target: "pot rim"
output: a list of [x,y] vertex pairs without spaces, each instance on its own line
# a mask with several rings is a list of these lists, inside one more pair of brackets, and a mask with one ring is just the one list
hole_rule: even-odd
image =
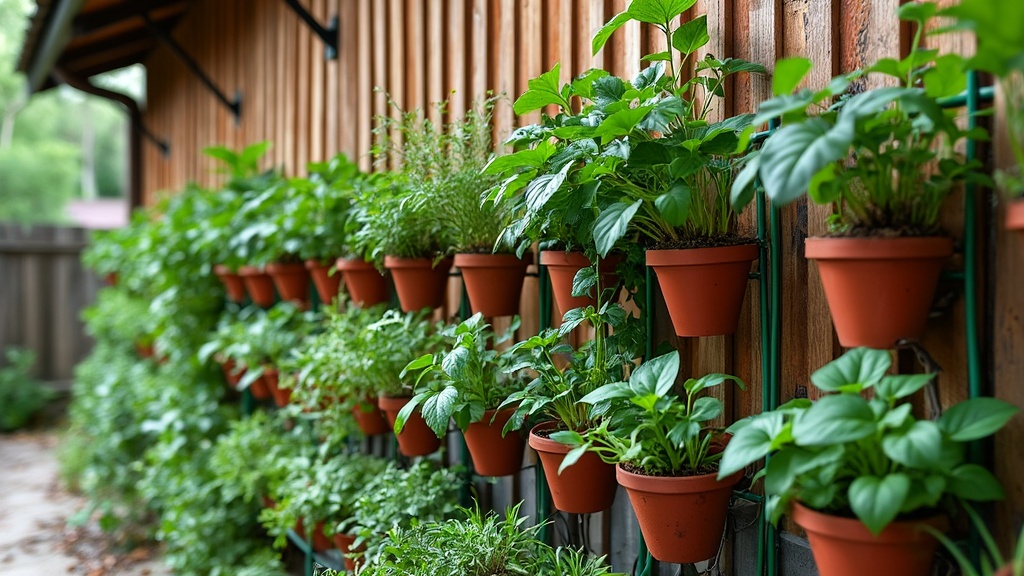
[[366,271],[373,270],[380,272],[373,263],[362,259],[354,258],[348,258],[340,257],[335,260],[335,267],[340,271]]
[[454,255],[453,265],[459,268],[525,268],[532,264],[533,260],[532,253],[525,253],[522,259],[514,254],[503,253],[497,254],[463,253],[458,253]]
[[1019,230],[1024,229],[1024,197],[1016,198],[1007,203],[1006,207],[1005,222],[1007,229],[1014,230]]
[[265,267],[266,272],[272,274],[292,274],[305,273],[306,269],[303,263],[297,262],[275,262],[271,263],[268,263]]
[[[540,264],[547,266],[567,266],[580,267],[593,265],[582,251],[540,250]],[[620,253],[612,253],[601,259],[601,267],[610,266],[614,269],[624,258]]]
[[238,268],[237,274],[241,276],[259,276],[267,274],[262,266],[244,265]]
[[394,397],[381,394],[378,397],[378,408],[386,411],[390,410],[397,411],[406,405],[412,398],[412,396],[402,396]]
[[616,464],[616,478],[619,484],[630,490],[660,494],[674,494],[708,492],[726,489],[730,490],[742,479],[744,471],[740,470],[722,480],[717,479],[717,472],[706,474],[686,476],[651,476],[635,473],[624,469],[621,464]]
[[820,260],[887,260],[933,258],[946,258],[953,254],[953,239],[946,236],[929,236],[927,237],[862,237],[850,238],[818,237],[805,239],[804,253],[806,258]]
[[721,246],[681,249],[647,250],[645,254],[646,263],[651,266],[679,266],[713,264],[737,262],[751,262],[759,257],[760,249],[757,243],[726,246]]
[[918,527],[927,524],[941,531],[947,530],[949,525],[947,517],[941,513],[917,520],[895,520],[885,527],[878,536],[874,536],[859,519],[833,515],[813,509],[795,500],[789,514],[793,521],[807,531],[829,537],[858,542],[877,542],[884,540],[893,543],[911,543],[918,542],[922,536],[931,536]]
[[239,273],[228,266],[224,264],[216,264],[213,268],[214,273],[218,276],[239,276]]
[[554,420],[549,420],[538,424],[531,428],[528,438],[528,443],[530,447],[537,451],[541,451],[556,454],[566,454],[573,449],[572,447],[555,441],[549,438],[536,435],[535,431],[549,429],[557,427],[559,423]]
[[317,259],[306,259],[303,264],[305,268],[311,270],[319,268],[334,268],[335,264],[333,260],[328,258],[323,260]]

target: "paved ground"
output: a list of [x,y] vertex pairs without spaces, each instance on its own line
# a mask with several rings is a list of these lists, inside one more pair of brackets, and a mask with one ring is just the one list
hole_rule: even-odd
[[55,453],[56,437],[53,433],[38,432],[0,436],[0,576],[35,576],[57,574],[96,576],[165,576],[171,572],[162,566],[151,549],[141,548],[128,553],[119,553],[93,523],[76,529],[67,527],[65,521],[83,507],[82,499],[67,493],[60,487]]

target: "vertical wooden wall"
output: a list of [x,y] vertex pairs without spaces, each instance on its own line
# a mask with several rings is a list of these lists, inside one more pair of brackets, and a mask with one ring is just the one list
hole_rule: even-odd
[[[340,15],[342,44],[339,59],[325,61],[322,44],[283,2],[272,0],[209,0],[196,3],[174,34],[226,93],[243,95],[242,118],[236,123],[205,88],[165,51],[158,49],[149,60],[147,127],[171,144],[170,156],[165,158],[147,143],[144,156],[144,186],[149,202],[158,191],[180,189],[188,180],[213,183],[213,164],[199,153],[204,146],[221,144],[237,148],[264,139],[274,143],[269,160],[291,174],[303,174],[305,164],[345,152],[368,168],[374,116],[392,114],[379,87],[405,109],[432,109],[431,103],[447,97],[456,116],[492,91],[508,95],[493,120],[499,140],[516,126],[538,120],[537,114],[515,119],[510,104],[532,78],[560,61],[564,81],[595,65],[629,77],[640,70],[639,56],[663,49],[664,39],[633,23],[616,33],[603,51],[591,57],[590,38],[601,25],[626,6],[629,0],[305,0],[305,4],[320,21]],[[807,84],[821,87],[833,76],[907,49],[911,32],[894,17],[901,0],[698,0],[691,14],[708,13],[712,40],[701,53],[745,58],[772,67],[773,61],[786,56],[808,56],[816,62]],[[803,239],[823,233],[825,208],[798,204],[782,210],[782,401],[807,393],[808,374],[842,352],[835,337],[817,271],[803,257]],[[1018,287],[1024,279],[1024,254],[1018,245],[1001,234],[993,242],[983,241],[981,248],[996,268],[980,270],[996,283],[982,291],[996,296],[978,303],[982,310],[993,310],[982,330],[989,386],[999,395],[1023,403],[1019,389],[1024,373],[1024,331],[1019,313],[1024,303]],[[688,360],[689,372],[727,371],[739,375],[750,384],[746,393],[732,396],[734,418],[760,410],[760,321],[756,282],[750,284],[740,331],[734,336],[674,342]],[[945,369],[939,386],[944,406],[967,396],[963,287],[955,283],[942,287],[952,303],[930,323],[923,344]],[[1024,468],[1012,448],[1024,442],[1024,427],[1019,418],[997,442],[996,467],[1012,498],[1001,510],[1004,529],[1024,518]],[[720,117],[751,111],[770,94],[770,77],[740,76],[727,87],[727,104],[715,112]],[[957,199],[942,218],[950,233],[960,235],[963,211]],[[966,37],[944,37],[936,47],[971,52]],[[982,209],[982,230],[996,226],[995,216]],[[912,355],[900,355],[903,370],[918,369]],[[754,230],[753,213],[742,216],[742,229]]]

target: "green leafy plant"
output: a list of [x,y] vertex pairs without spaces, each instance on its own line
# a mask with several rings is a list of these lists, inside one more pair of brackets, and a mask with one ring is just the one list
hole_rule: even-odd
[[10,348],[5,351],[7,366],[0,367],[0,431],[12,431],[20,428],[54,396],[54,392],[43,383],[31,378],[30,371],[35,362],[35,355],[32,351],[15,348]]
[[559,112],[553,117],[545,116],[542,123],[518,129],[508,141],[522,150],[493,160],[486,171],[503,177],[489,198],[509,203],[525,215],[506,229],[503,240],[518,243],[521,252],[534,241],[555,238],[576,249],[593,249],[604,257],[625,238],[655,247],[685,247],[713,242],[736,243],[722,238],[732,231],[734,213],[727,199],[734,166],[730,158],[752,116],[744,114],[716,124],[707,121],[714,102],[723,97],[726,78],[740,72],[765,72],[762,66],[738,59],[709,57],[691,63],[696,51],[710,41],[704,14],[675,27],[677,18],[696,3],[689,0],[633,0],[625,11],[615,16],[593,37],[593,52],[601,49],[615,30],[630,20],[651,25],[667,37],[668,50],[642,58],[654,62],[630,82],[613,76],[602,70],[590,70],[566,85],[559,86],[559,66],[530,81],[528,90],[515,101],[514,110],[519,115],[554,105]]
[[339,154],[327,162],[308,164],[309,179],[293,179],[290,200],[283,211],[294,225],[299,239],[298,256],[305,260],[330,261],[346,253],[351,243],[351,228],[348,224],[349,213],[359,189],[364,185],[369,176],[361,171],[357,165],[343,154]]
[[369,566],[382,561],[384,550],[384,535],[395,528],[409,528],[415,523],[441,521],[453,515],[457,510],[457,496],[462,480],[460,470],[449,468],[439,468],[432,462],[424,459],[404,471],[391,463],[380,473],[370,479],[352,509],[353,516],[337,525],[336,532],[356,534],[355,548],[365,543],[364,559]]
[[519,318],[515,317],[505,332],[499,335],[493,333],[482,314],[478,313],[460,324],[446,328],[441,334],[450,345],[446,350],[424,355],[409,363],[401,374],[419,371],[415,396],[400,410],[395,423],[395,432],[401,432],[407,420],[418,407],[425,421],[439,437],[443,436],[452,418],[464,432],[471,423],[481,421],[486,410],[496,409],[514,392],[522,390],[526,381],[515,369],[519,355],[516,350],[497,351],[496,347],[510,340],[519,326]]
[[[930,382],[932,374],[886,375],[892,361],[889,352],[856,347],[815,372],[810,381],[827,395],[814,402],[798,398],[776,409],[736,423],[728,430],[734,433],[720,462],[719,477],[725,477],[768,455],[772,455],[764,472],[768,512],[775,523],[795,499],[814,509],[833,514],[859,518],[876,535],[894,519],[933,509],[952,497],[973,501],[997,500],[1004,496],[997,479],[981,465],[965,462],[965,444],[989,436],[1003,426],[1019,409],[995,398],[976,398],[953,405],[936,421],[917,421],[906,399]],[[874,396],[869,400],[861,395],[870,389]]]
[[980,569],[975,565],[954,541],[945,534],[931,526],[922,527],[941,542],[957,562],[964,576],[995,576],[1003,567],[1010,566],[1010,571],[1007,576],[1024,576],[1024,531],[1019,535],[1012,558],[1007,561],[1000,550],[987,526],[978,513],[967,502],[961,502],[962,506],[967,513],[975,530],[984,545],[980,559]]
[[[599,421],[581,401],[583,397],[608,383],[624,380],[626,367],[639,356],[643,335],[641,323],[618,304],[604,301],[614,289],[601,289],[596,267],[583,268],[574,280],[574,295],[586,294],[596,286],[598,295],[598,306],[568,310],[559,329],[546,329],[537,335],[515,344],[511,349],[512,353],[525,353],[524,359],[511,368],[517,370],[526,369],[537,374],[522,390],[511,394],[499,407],[518,406],[505,427],[505,432],[521,428],[529,417],[557,421],[561,429],[580,432],[594,427]],[[579,326],[588,324],[593,328],[595,336],[575,350],[563,340]],[[554,358],[563,354],[572,354],[564,370]]]
[[105,288],[98,293],[95,304],[84,311],[82,315],[86,323],[87,332],[94,338],[117,343],[126,349],[130,349],[135,345],[151,345],[156,336],[156,325],[149,312],[150,302],[146,298],[132,295],[125,290],[117,288]]
[[600,419],[600,424],[582,433],[571,430],[554,433],[552,439],[575,447],[562,462],[561,469],[571,466],[587,451],[595,451],[605,462],[621,464],[646,475],[665,476],[683,476],[710,473],[721,456],[721,451],[711,451],[715,435],[705,424],[723,413],[723,405],[720,399],[701,395],[707,389],[730,381],[744,389],[743,382],[736,377],[724,374],[709,374],[697,379],[691,378],[684,383],[685,398],[678,397],[673,391],[679,368],[679,353],[674,351],[644,363],[631,374],[628,381],[609,383],[581,398],[580,403],[592,405],[592,414]]
[[564,576],[598,576],[611,574],[601,558],[595,558],[568,548],[553,549],[537,539],[537,532],[542,525],[523,527],[526,518],[519,516],[521,503],[506,510],[504,515],[482,512],[478,506],[472,509],[459,508],[460,518],[439,522],[425,522],[408,529],[396,528],[389,532],[381,561],[360,573],[366,576],[396,576],[402,574],[416,574],[420,576],[509,576],[513,575]]
[[1013,0],[962,0],[958,4],[943,11],[943,15],[955,16],[959,26],[975,32],[977,44],[975,55],[968,61],[971,68],[991,73],[999,78],[1003,93],[1006,128],[1016,165],[1008,169],[997,172],[997,181],[1012,198],[1024,195],[1024,32],[1014,23],[1024,20],[1024,5]]
[[348,369],[348,377],[366,383],[366,388],[377,394],[394,397],[409,396],[412,391],[412,379],[404,370],[410,359],[435,350],[441,345],[440,326],[435,327],[428,320],[425,312],[402,313],[396,310],[386,310],[382,317],[362,330],[353,350],[362,355],[362,361]]
[[[832,234],[853,235],[879,230],[889,235],[925,236],[937,233],[939,210],[957,182],[968,180],[985,182],[980,161],[964,161],[953,149],[964,138],[985,138],[983,129],[962,130],[955,121],[955,110],[942,110],[937,99],[960,92],[966,84],[962,57],[920,47],[925,27],[937,10],[933,4],[913,2],[901,5],[898,16],[917,25],[909,54],[901,60],[883,58],[866,69],[836,77],[824,89],[793,91],[812,67],[806,58],[787,58],[778,63],[773,81],[774,98],[763,103],[753,121],[754,126],[780,116],[784,125],[767,138],[759,152],[749,154],[747,163],[732,185],[732,202],[738,208],[752,200],[754,179],[758,177],[771,201],[781,206],[807,194],[814,203],[832,205],[828,226]],[[897,81],[899,86],[888,86],[848,95],[852,82],[866,74],[879,74]],[[837,104],[831,104],[835,96],[843,96]]]

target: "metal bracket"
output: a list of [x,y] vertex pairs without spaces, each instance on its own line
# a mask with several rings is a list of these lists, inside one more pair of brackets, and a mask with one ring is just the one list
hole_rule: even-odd
[[337,59],[339,53],[340,35],[339,19],[337,15],[333,16],[330,20],[326,28],[319,23],[297,0],[285,0],[286,4],[318,35],[325,44],[325,59],[330,60]]
[[188,70],[202,82],[215,96],[223,105],[231,111],[234,117],[236,126],[239,124],[241,112],[241,94],[236,92],[234,99],[230,100],[226,96],[203,71],[192,57],[188,55],[180,45],[169,35],[152,21],[147,13],[142,13],[141,16],[148,30],[176,56]]

